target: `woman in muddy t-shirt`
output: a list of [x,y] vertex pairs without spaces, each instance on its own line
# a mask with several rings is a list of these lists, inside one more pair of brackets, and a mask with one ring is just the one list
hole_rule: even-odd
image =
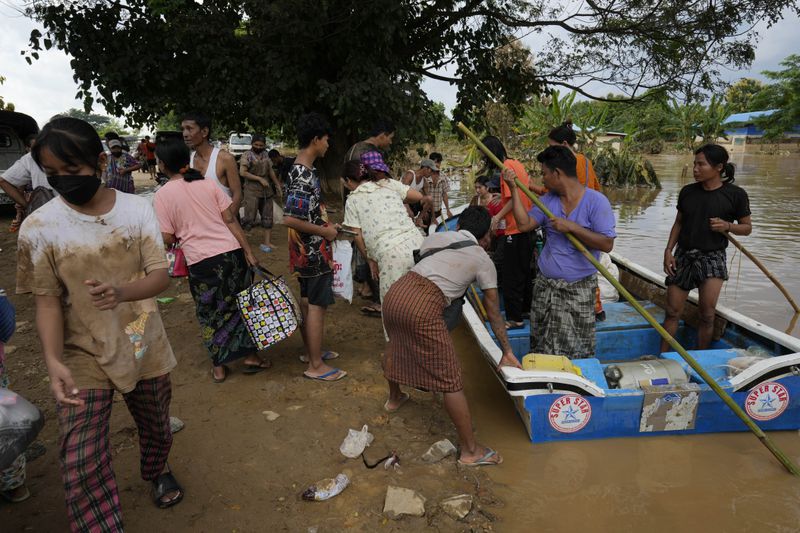
[[[706,144],[695,152],[693,171],[695,183],[683,187],[679,194],[677,207],[678,211],[664,254],[664,270],[666,274],[667,296],[667,306],[664,327],[671,335],[675,335],[688,292],[697,287],[699,291],[699,307],[701,320],[698,330],[698,349],[706,349],[711,343],[716,305],[723,282],[728,279],[726,261],[727,233],[738,235],[750,235],[752,228],[748,195],[743,189],[733,184],[735,167],[728,161],[729,157],[727,151],[719,145]],[[662,341],[661,352],[668,350],[667,341]]]
[[140,434],[141,477],[152,484],[154,504],[163,508],[179,503],[184,494],[166,463],[172,443],[169,416],[171,393],[170,371],[177,365],[162,323],[154,297],[169,286],[164,246],[154,212],[147,199],[101,187],[98,162],[103,149],[98,135],[89,123],[73,118],[58,118],[45,125],[32,152],[35,161],[45,170],[50,185],[62,195],[26,218],[20,230],[18,248],[17,293],[33,293],[36,303],[36,319],[52,391],[56,399],[60,435],[60,456],[70,528],[74,531],[123,531],[118,489],[111,464],[109,421],[115,390],[121,392]]

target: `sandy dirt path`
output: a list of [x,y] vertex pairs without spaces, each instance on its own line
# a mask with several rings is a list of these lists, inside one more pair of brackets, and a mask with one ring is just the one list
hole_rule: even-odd
[[[174,302],[160,306],[165,325],[179,364],[173,374],[173,398],[171,414],[182,419],[187,427],[175,435],[170,464],[187,493],[183,503],[169,510],[158,510],[150,500],[150,486],[140,479],[138,471],[138,444],[135,426],[120,396],[116,398],[110,426],[114,464],[127,532],[199,532],[306,531],[315,526],[321,531],[410,531],[429,528],[440,531],[483,531],[502,528],[495,515],[501,506],[486,471],[458,468],[453,456],[431,466],[419,458],[431,444],[445,437],[456,443],[455,432],[440,404],[429,394],[411,391],[412,401],[391,417],[381,409],[387,393],[380,363],[383,343],[380,319],[364,317],[358,312],[362,303],[357,297],[351,305],[341,299],[327,311],[325,330],[325,347],[343,354],[335,363],[350,375],[338,383],[318,383],[302,378],[304,367],[298,360],[303,348],[299,333],[265,352],[275,364],[271,370],[252,376],[242,375],[240,362],[232,365],[233,373],[223,385],[210,382],[210,363],[202,346],[187,282],[174,280],[166,295],[176,297]],[[66,531],[67,525],[59,467],[54,406],[33,322],[32,297],[14,295],[16,235],[7,233],[10,212],[0,217],[0,286],[7,290],[17,308],[19,325],[7,358],[12,387],[44,411],[47,422],[39,438],[47,447],[47,454],[29,464],[28,473],[32,498],[21,504],[0,503],[1,531]],[[400,471],[367,470],[359,460],[347,460],[338,449],[349,428],[358,428],[367,423],[376,440],[366,453],[372,461],[396,449],[402,461]],[[382,513],[387,485],[411,488],[427,498],[426,516],[388,520]],[[340,496],[326,502],[303,502],[298,495],[311,483],[342,472],[349,474],[353,483]],[[269,255],[257,250],[259,230],[248,232],[259,258],[273,273],[287,275],[288,266],[285,227],[277,226],[272,234],[279,248]],[[472,494],[475,504],[465,520],[457,522],[438,509],[440,500],[462,493]],[[281,415],[270,423],[262,413],[267,409]],[[331,218],[341,219],[340,209]],[[296,281],[289,282],[297,294]]]

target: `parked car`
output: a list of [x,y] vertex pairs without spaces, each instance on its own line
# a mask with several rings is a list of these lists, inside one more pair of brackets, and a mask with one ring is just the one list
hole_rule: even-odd
[[[20,158],[26,153],[24,139],[29,135],[38,133],[39,129],[35,120],[31,117],[25,114],[11,111],[0,111],[0,176]],[[0,204],[15,204],[12,199],[0,191]]]
[[228,150],[235,158],[238,161],[242,154],[251,149],[252,141],[252,135],[248,133],[234,133],[233,131],[230,135],[228,145]]

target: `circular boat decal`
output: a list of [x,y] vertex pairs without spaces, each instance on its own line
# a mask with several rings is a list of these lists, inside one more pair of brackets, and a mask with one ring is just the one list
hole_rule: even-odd
[[745,405],[746,411],[749,416],[755,420],[760,421],[765,421],[775,419],[783,413],[789,404],[789,392],[782,384],[774,382],[767,382],[759,385],[751,390],[746,398]]
[[548,414],[549,421],[552,427],[558,431],[564,433],[573,433],[578,431],[584,427],[590,421],[592,412],[591,406],[587,400],[581,396],[573,394],[567,394],[561,396],[554,401],[550,407]]

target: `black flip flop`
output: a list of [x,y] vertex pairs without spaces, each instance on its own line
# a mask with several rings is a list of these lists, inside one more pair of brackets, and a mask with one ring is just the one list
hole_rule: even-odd
[[[184,494],[184,490],[177,481],[171,471],[169,471],[159,475],[156,479],[152,481],[153,487],[153,501],[159,508],[164,509],[175,505],[182,501]],[[178,495],[173,499],[167,502],[161,500],[167,494],[178,490]]]
[[365,306],[360,310],[363,315],[371,317],[375,317],[380,318],[382,315],[382,311],[380,311],[371,307]]
[[[258,365],[252,364],[245,364],[242,372],[249,375],[256,374],[269,369],[273,367],[271,361],[265,361]],[[267,366],[263,366],[266,362]]]

